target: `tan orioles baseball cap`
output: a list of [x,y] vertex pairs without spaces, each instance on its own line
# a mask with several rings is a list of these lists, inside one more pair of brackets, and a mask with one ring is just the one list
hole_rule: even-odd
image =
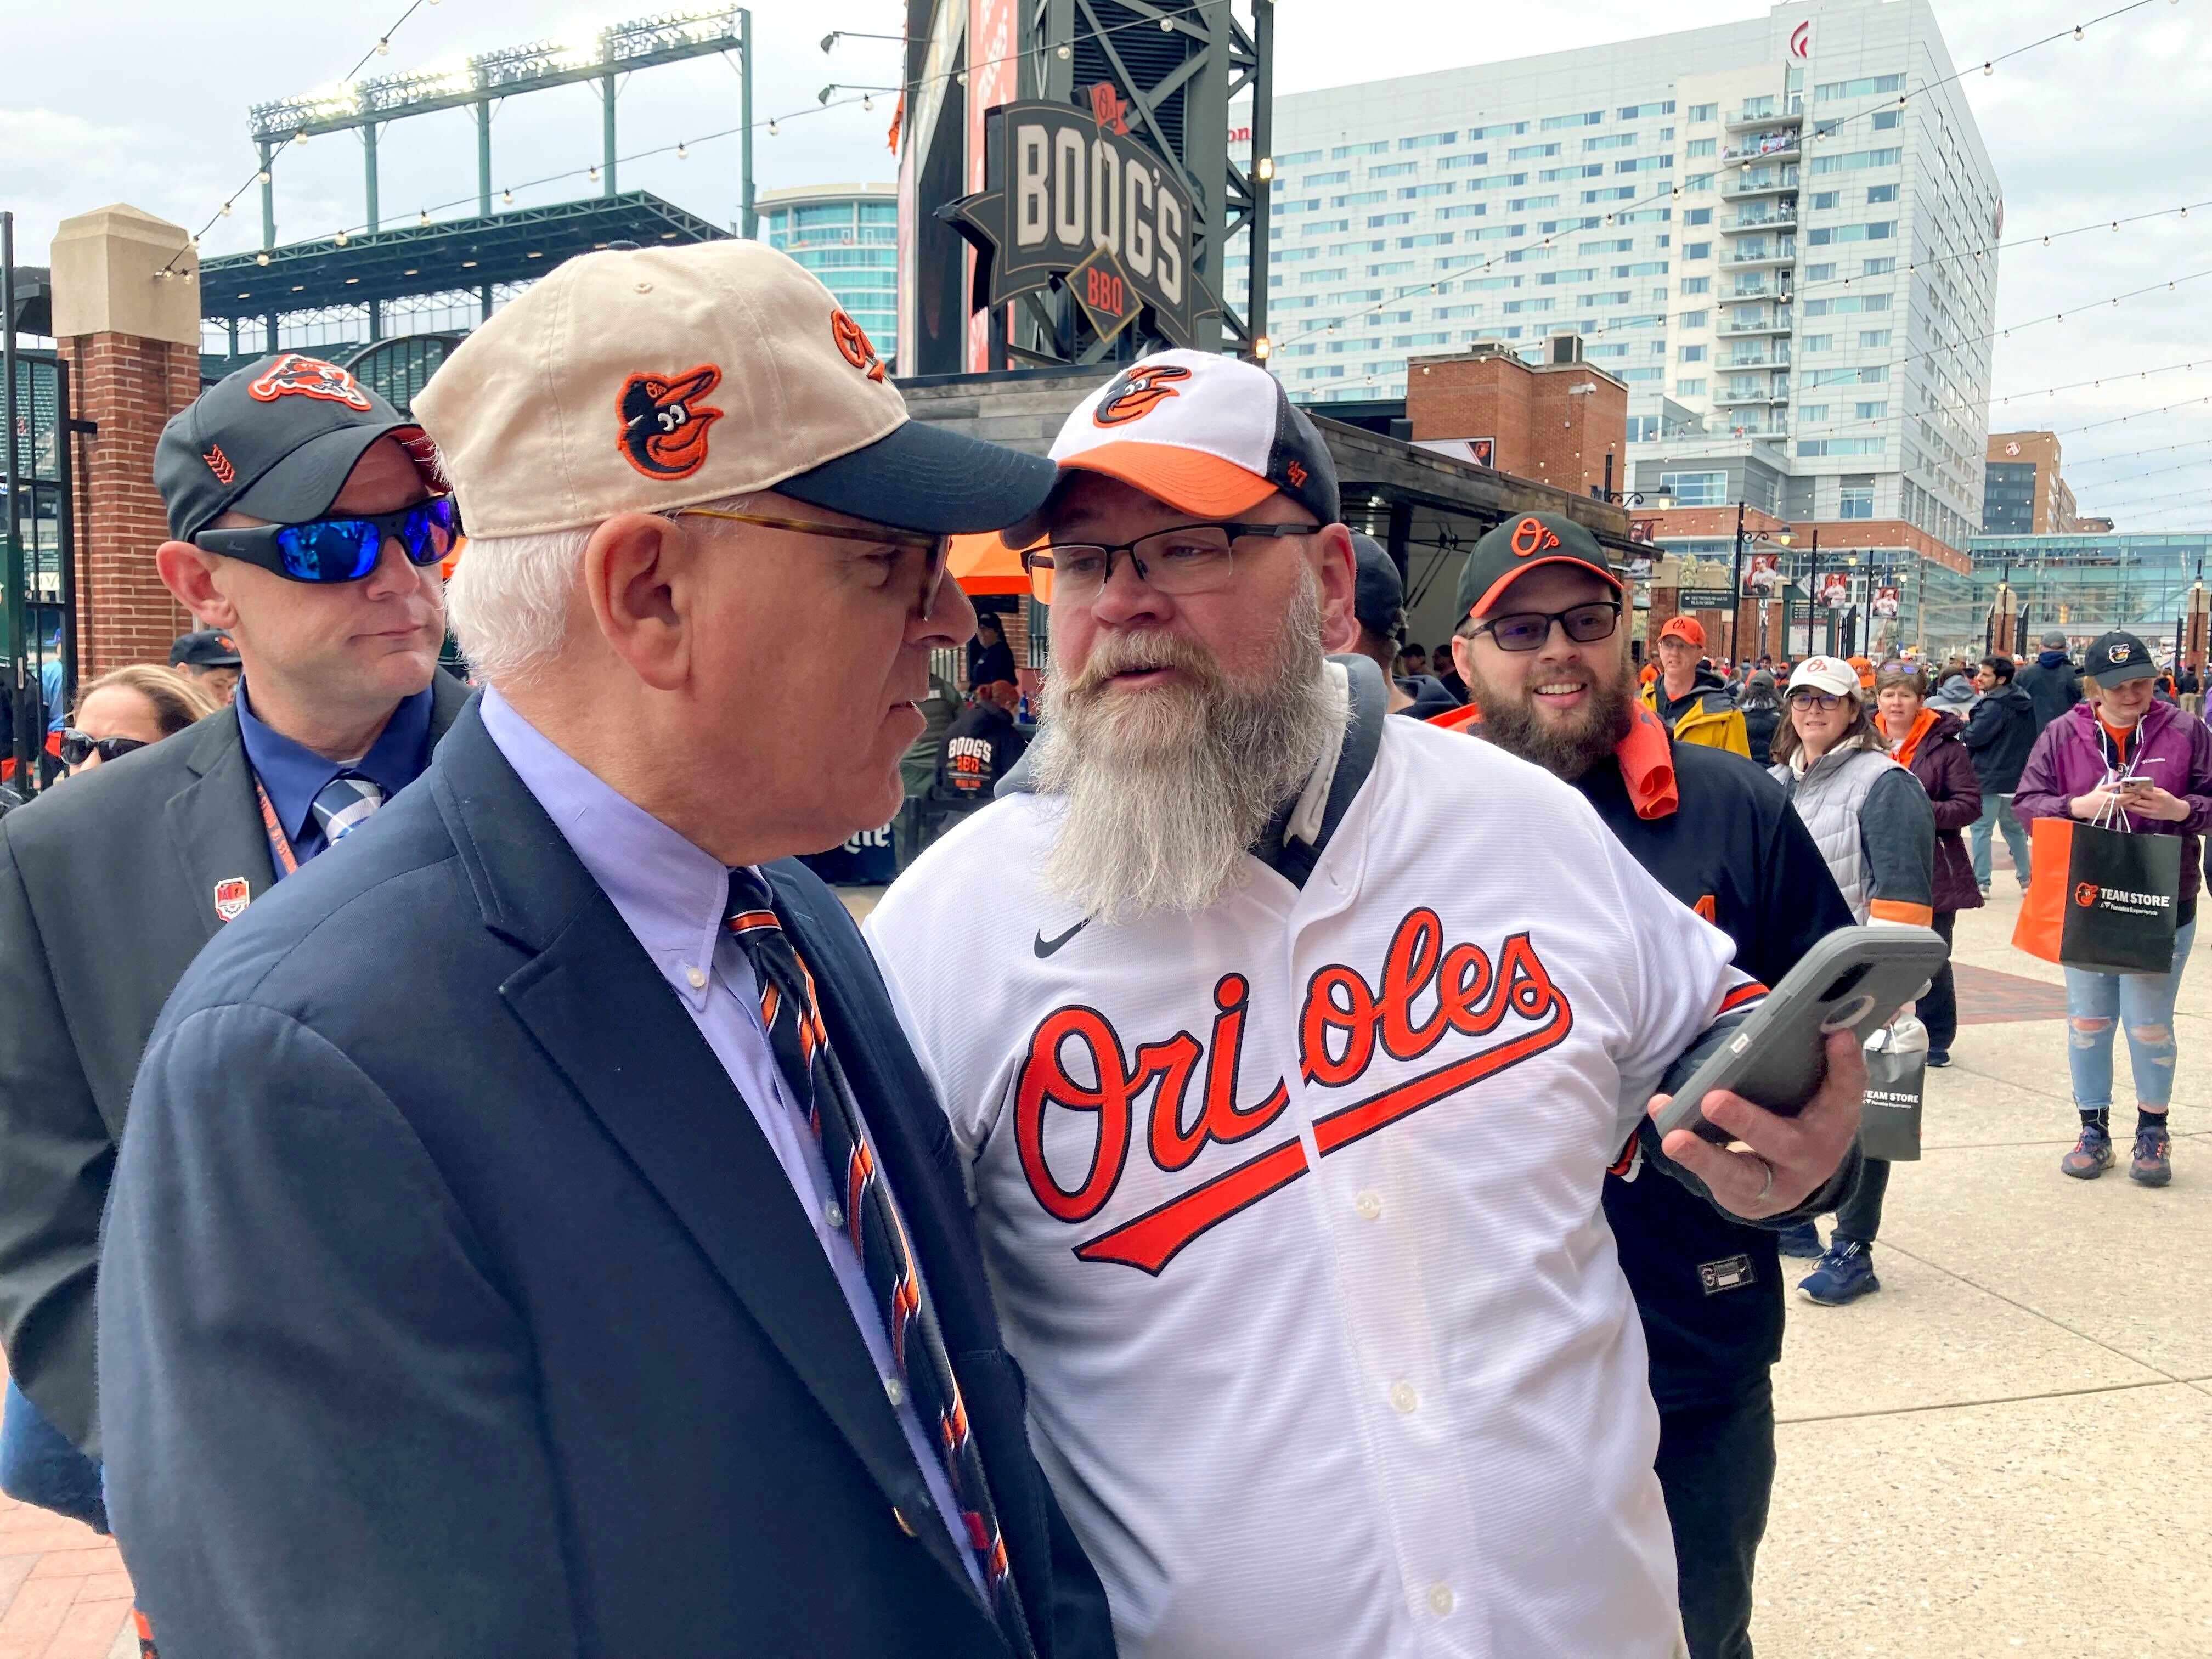
[[[1129,365],[1085,398],[1067,418],[1049,452],[1064,481],[1075,471],[1109,475],[1201,520],[1231,520],[1279,491],[1301,503],[1324,525],[1338,521],[1341,508],[1333,459],[1310,418],[1290,402],[1279,382],[1266,369],[1221,354],[1180,349],[1157,352]],[[1041,518],[1006,530],[1008,544],[1026,547],[1042,528]]]
[[1057,477],[1049,462],[912,419],[869,338],[821,283],[787,256],[757,242],[732,240],[686,246],[601,251],[567,260],[471,332],[414,399],[413,412],[434,442],[471,537],[499,537],[588,527],[625,510],[659,512],[766,489],[877,523],[932,533],[994,531],[1026,517],[1045,501]]

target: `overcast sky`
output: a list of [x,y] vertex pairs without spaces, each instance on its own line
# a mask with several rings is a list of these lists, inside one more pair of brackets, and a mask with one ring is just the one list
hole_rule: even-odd
[[[2155,407],[2212,397],[2212,273],[2166,293],[2163,283],[2212,270],[2212,136],[2202,115],[2212,90],[2212,29],[2204,0],[2154,3],[1965,82],[2007,198],[2006,239],[1997,299],[2001,325],[2066,312],[2065,320],[2020,329],[1997,349],[1994,388],[2000,396],[2102,378],[2106,384],[1992,407],[1992,426],[2059,428],[2082,507],[2141,529],[2212,528],[2212,443],[2129,459],[2126,453],[2212,439],[2212,401],[2154,415]],[[39,264],[60,218],[119,199],[197,229],[254,170],[247,106],[324,87],[344,74],[405,7],[405,0],[108,1],[11,9],[0,74],[0,204],[16,212],[18,260]],[[1638,37],[1651,32],[1764,15],[1748,0],[1682,0],[1664,9],[1626,0],[1558,0],[1541,7],[1474,7],[1450,0],[1279,0],[1277,84],[1285,92]],[[825,57],[817,42],[830,28],[896,34],[904,21],[901,0],[772,0],[756,7],[757,115],[782,117],[779,137],[756,136],[757,187],[895,177],[885,139],[891,100],[821,112],[816,96],[826,82],[885,85],[900,72],[896,43],[848,39]],[[420,6],[365,73],[404,69],[550,35],[568,38],[653,9],[650,3],[577,0],[572,11],[538,0],[446,0]],[[589,191],[581,170],[599,155],[598,98],[581,86],[509,101],[494,121],[495,189],[514,188],[518,204],[560,202]],[[384,217],[473,211],[476,161],[471,116],[453,111],[387,127],[380,143]],[[730,64],[712,58],[635,76],[619,101],[622,152],[655,148],[737,125],[738,79]],[[362,222],[361,145],[345,134],[324,137],[283,158],[276,173],[279,240],[323,236]],[[1937,13],[1954,60],[1969,66],[2095,15],[2115,0],[2066,9],[2049,0],[1938,0]],[[620,179],[725,224],[738,211],[738,142],[728,137],[625,167]],[[204,240],[210,255],[255,246],[258,197],[250,191]],[[2163,217],[2039,245],[2042,234],[2163,210]],[[2112,306],[2111,296],[2148,286],[2160,291]],[[2198,368],[2137,378],[2202,356]]]

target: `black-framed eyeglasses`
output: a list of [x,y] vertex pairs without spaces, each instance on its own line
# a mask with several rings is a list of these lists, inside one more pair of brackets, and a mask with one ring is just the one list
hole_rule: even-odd
[[112,762],[130,752],[149,745],[148,741],[125,737],[96,738],[75,728],[64,728],[60,735],[59,753],[63,763],[72,769],[82,766],[96,752],[103,763]]
[[1225,586],[1232,574],[1234,542],[1245,538],[1276,538],[1311,535],[1322,527],[1316,524],[1263,524],[1216,522],[1179,526],[1152,533],[1125,545],[1058,543],[1023,553],[1022,562],[1030,577],[1033,597],[1042,604],[1087,604],[1095,599],[1109,582],[1115,554],[1127,554],[1139,580],[1164,593],[1185,596]]
[[241,559],[300,583],[330,585],[362,580],[377,568],[385,542],[396,539],[410,563],[421,568],[440,562],[452,553],[462,532],[459,507],[453,497],[440,495],[391,513],[329,516],[301,523],[202,531],[192,538],[192,544],[205,551]]
[[1847,699],[1844,696],[1802,687],[1789,692],[1786,701],[1792,708],[1812,707],[1825,712],[1832,711]]
[[1595,643],[1612,636],[1618,626],[1622,607],[1618,601],[1593,601],[1556,613],[1511,613],[1492,618],[1473,630],[1478,635],[1488,632],[1499,649],[1520,653],[1540,649],[1549,638],[1553,624],[1558,623],[1571,641],[1579,644]]

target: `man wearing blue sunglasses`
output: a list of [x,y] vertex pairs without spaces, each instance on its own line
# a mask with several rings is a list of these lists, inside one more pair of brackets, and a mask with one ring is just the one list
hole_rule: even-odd
[[245,676],[234,703],[171,740],[94,770],[8,817],[0,836],[0,1332],[12,1378],[0,1432],[0,1489],[105,1528],[94,1386],[94,1276],[101,1212],[137,1063],[161,1006],[200,948],[252,899],[329,848],[420,775],[467,692],[435,667],[445,630],[440,563],[459,537],[458,514],[429,465],[422,431],[339,367],[289,351],[270,356],[213,386],[164,428],[155,461],[173,535],[155,556],[164,581],[198,627],[234,641]]

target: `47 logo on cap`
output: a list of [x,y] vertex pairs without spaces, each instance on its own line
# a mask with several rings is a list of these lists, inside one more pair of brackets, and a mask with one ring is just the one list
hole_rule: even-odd
[[617,403],[622,423],[620,447],[623,456],[638,472],[654,480],[681,480],[696,472],[707,459],[708,428],[724,412],[696,401],[714,390],[722,375],[718,367],[705,363],[669,378],[642,373],[629,376]]

